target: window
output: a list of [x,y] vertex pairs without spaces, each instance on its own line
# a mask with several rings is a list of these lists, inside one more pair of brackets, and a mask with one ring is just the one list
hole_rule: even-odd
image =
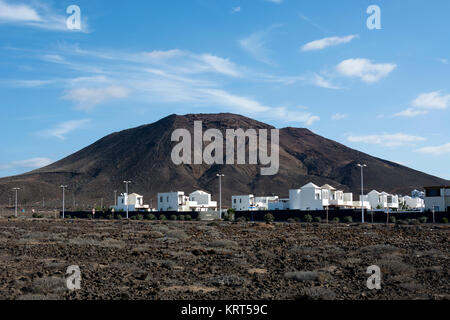
[[234,203],[236,204],[236,199],[234,199]]
[[169,197],[167,195],[166,199],[168,203],[169,201]]
[[160,202],[163,202],[163,197],[161,196],[160,198]]
[[426,196],[429,197],[439,197],[440,195],[440,189],[429,189],[427,190],[426,191]]

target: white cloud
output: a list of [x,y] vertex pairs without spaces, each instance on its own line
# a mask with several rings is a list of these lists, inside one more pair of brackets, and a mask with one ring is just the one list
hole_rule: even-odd
[[279,26],[274,26],[262,31],[256,32],[245,38],[239,41],[240,46],[257,60],[266,64],[270,65],[274,65],[274,63],[270,57],[271,53],[271,50],[267,49],[266,45],[267,45],[272,30]]
[[240,72],[238,71],[237,70],[235,64],[231,62],[227,59],[224,59],[220,57],[209,54],[205,54],[201,56],[201,60],[205,63],[206,66],[210,68],[214,71],[218,73],[220,73],[231,76],[236,77],[240,76]]
[[[278,118],[285,122],[296,121],[307,124],[311,124],[320,119],[316,116],[306,112],[298,112],[278,105],[272,106],[267,105],[253,97],[233,93],[225,87],[222,80],[223,76],[253,81],[262,81],[286,85],[290,85],[299,81],[310,81],[310,77],[278,76],[257,73],[237,65],[229,59],[207,53],[199,54],[181,50],[155,51],[147,53],[124,53],[119,51],[107,52],[82,50],[76,47],[69,47],[66,53],[73,60],[80,56],[83,63],[82,76],[59,82],[67,86],[66,93],[62,98],[74,101],[78,104],[78,109],[89,110],[99,104],[111,99],[133,98],[138,100],[142,103],[152,103],[188,104],[193,108],[208,108],[215,107],[220,110],[261,117],[270,116]],[[56,54],[46,58],[51,61],[71,69],[77,69],[77,64],[62,56]],[[96,72],[94,66],[103,66],[102,72]],[[134,93],[131,98],[130,92]]]
[[331,119],[335,121],[344,119],[348,117],[348,114],[345,114],[337,113],[333,115],[332,115]]
[[447,64],[445,65],[449,64],[449,63],[448,59],[442,58],[437,60],[439,61],[443,64]]
[[414,117],[428,113],[429,112],[425,110],[421,110],[412,108],[408,108],[398,113],[394,114],[394,116],[401,117]]
[[232,8],[232,13],[237,13],[241,11],[241,7],[239,6],[235,7]]
[[279,4],[283,2],[283,0],[265,0],[265,1],[274,3]]
[[432,154],[437,156],[440,155],[447,153],[450,153],[450,143],[448,143],[443,145],[437,146],[424,147],[416,150],[418,152]]
[[389,63],[379,64],[373,63],[367,59],[356,58],[358,59],[349,59],[342,61],[338,66],[337,64],[336,70],[342,75],[348,77],[355,77],[359,78],[363,81],[369,83],[378,82],[381,78],[385,77],[394,70],[398,65]]
[[50,159],[37,157],[38,158],[33,158],[25,160],[13,161],[9,163],[5,164],[0,164],[0,170],[7,170],[19,168],[28,168],[32,169],[44,167],[54,162]]
[[32,4],[12,4],[8,1],[0,0],[0,23],[13,23],[13,24],[49,30],[73,32],[79,31],[84,32],[89,32],[87,21],[82,12],[82,17],[81,30],[71,30],[67,28],[66,21],[68,16],[62,14],[56,13],[54,9],[47,4],[37,0],[29,2]]
[[89,119],[82,119],[80,120],[72,120],[64,122],[57,124],[54,128],[42,131],[38,133],[39,135],[44,136],[51,137],[55,137],[61,140],[65,140],[67,134],[86,125],[91,120]]
[[340,87],[333,84],[332,83],[321,76],[317,74],[314,74],[313,83],[317,86],[324,88],[331,89],[340,89]]
[[32,21],[36,22],[41,21],[41,18],[35,9],[27,5],[22,4],[18,5],[14,4],[10,4],[1,0],[0,1],[0,21],[7,22],[15,22]]
[[395,134],[390,134],[368,135],[357,136],[351,135],[347,137],[349,142],[363,143],[380,145],[387,147],[395,147],[413,144],[413,143],[423,141],[426,139],[419,136],[410,135],[402,133]]
[[54,83],[54,81],[50,80],[13,80],[15,81],[11,81],[11,85],[15,87],[31,88],[35,87],[39,87],[50,84]]
[[450,94],[448,95],[443,95],[442,96],[441,91],[433,91],[435,92],[421,94],[412,102],[412,106],[417,108],[434,109],[445,109],[449,106],[450,102]]
[[108,87],[102,88],[87,88],[85,87],[81,88],[71,89],[63,98],[74,101],[78,103],[77,109],[83,110],[87,110],[91,109],[97,105],[103,103],[107,101],[116,99],[120,99],[128,97],[130,90],[127,88],[113,85]]
[[306,51],[321,50],[331,46],[334,46],[342,44],[348,43],[354,39],[358,35],[347,35],[349,36],[339,37],[329,37],[318,40],[313,41],[308,43],[303,46],[302,45],[301,51]]
[[394,115],[396,116],[405,117],[413,117],[421,115],[426,114],[431,110],[436,109],[441,109],[439,110],[446,109],[450,104],[450,95],[446,95],[439,91],[435,91],[433,92],[420,94],[415,100],[413,100],[411,104],[413,106]]

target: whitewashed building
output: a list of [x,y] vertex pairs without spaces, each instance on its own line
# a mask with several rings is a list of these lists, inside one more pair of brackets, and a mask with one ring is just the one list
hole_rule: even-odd
[[419,198],[424,199],[425,197],[425,192],[417,190],[418,189],[416,189],[411,192],[411,197],[414,198]]
[[192,193],[188,196],[185,195],[183,191],[160,193],[158,193],[158,211],[178,211],[182,212],[201,211],[217,211],[217,201],[211,201],[211,195],[208,193],[203,191],[197,190]]
[[450,186],[437,186],[433,187],[425,187],[425,210],[433,211],[433,210],[437,212],[442,211],[450,211]]
[[386,210],[389,209],[398,209],[399,207],[399,199],[398,195],[389,194],[383,191],[384,192],[379,192],[375,190],[370,191],[367,196],[371,209],[375,210],[376,209]]
[[110,207],[116,211],[127,211],[127,207],[128,207],[128,211],[150,211],[150,206],[143,203],[143,196],[138,194],[134,193],[128,195],[125,193],[117,197],[117,204],[118,205]]
[[400,206],[402,206],[406,207],[407,210],[424,210],[425,206],[424,200],[418,197],[405,196],[400,198],[399,199]]
[[268,206],[268,210],[287,210],[291,209],[289,207],[290,199],[280,199],[273,201],[269,201]]
[[240,195],[232,196],[232,208],[236,211],[248,211],[269,210],[269,203],[278,201],[278,196],[264,196],[256,197],[251,194],[249,195]]

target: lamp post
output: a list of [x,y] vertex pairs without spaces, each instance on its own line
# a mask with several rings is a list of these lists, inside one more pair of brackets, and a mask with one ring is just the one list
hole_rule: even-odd
[[368,167],[367,166],[366,164],[357,164],[357,166],[361,168],[361,216],[361,222],[364,223],[364,184],[363,171],[364,167]]
[[222,218],[222,198],[221,181],[222,177],[224,177],[224,174],[218,174],[215,176],[219,177],[219,218]]
[[18,190],[20,190],[20,188],[16,188],[18,187],[12,189],[15,191],[15,216],[17,219],[18,213]]
[[132,182],[130,181],[123,181],[123,182],[126,186],[126,192],[125,196],[126,204],[126,217],[128,220],[129,216],[129,212],[128,197],[128,185]]
[[67,187],[66,185],[62,185],[60,186],[62,189],[62,217],[64,220],[65,216],[65,190]]
[[117,190],[114,190],[114,205],[116,208],[117,204]]

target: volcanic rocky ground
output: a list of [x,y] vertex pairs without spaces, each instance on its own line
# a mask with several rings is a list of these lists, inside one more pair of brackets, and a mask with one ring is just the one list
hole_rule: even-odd
[[[218,222],[94,220],[4,219],[0,220],[0,299],[268,299],[450,299],[449,267],[449,227],[445,225],[387,225],[278,223],[273,224]],[[78,265],[81,270],[81,290],[69,291],[65,286],[66,268],[71,265]],[[382,272],[382,290],[369,290],[366,286],[367,266],[378,265]]]

